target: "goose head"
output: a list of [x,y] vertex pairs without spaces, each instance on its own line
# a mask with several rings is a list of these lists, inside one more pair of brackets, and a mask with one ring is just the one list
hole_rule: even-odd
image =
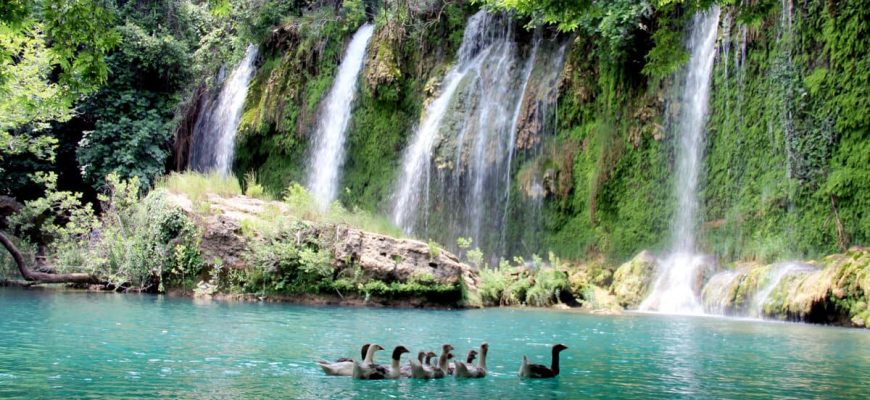
[[478,354],[476,350],[470,350],[468,353],[466,361],[466,363],[470,364],[473,362],[477,355]]
[[376,351],[384,350],[385,349],[381,346],[376,344],[371,344],[368,349],[366,355],[364,359],[364,364],[369,364],[373,362],[373,358]]
[[556,352],[560,352],[564,350],[568,349],[568,347],[562,344],[557,344],[553,346],[553,351]]
[[402,354],[406,353],[410,353],[410,352],[406,347],[399,345],[400,346],[396,346],[394,350],[392,355],[392,359],[396,360],[400,359],[401,355]]

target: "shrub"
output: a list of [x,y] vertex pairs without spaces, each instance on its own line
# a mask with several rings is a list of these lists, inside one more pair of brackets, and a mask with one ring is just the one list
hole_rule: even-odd
[[559,297],[562,292],[571,292],[570,284],[566,273],[551,267],[539,268],[534,276],[535,284],[526,292],[526,304],[538,307],[547,307],[559,302]]
[[249,171],[245,176],[245,195],[249,197],[261,199],[270,199],[266,195],[264,187],[258,183],[257,177],[254,171]]
[[488,269],[480,269],[480,282],[479,293],[480,299],[484,305],[495,306],[502,304],[503,295],[507,287],[507,280],[504,274],[500,270]]

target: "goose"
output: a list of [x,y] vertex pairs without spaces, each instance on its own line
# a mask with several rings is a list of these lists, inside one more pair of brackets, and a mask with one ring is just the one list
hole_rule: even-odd
[[[353,359],[351,358],[342,357],[331,363],[324,360],[318,360],[317,363],[327,375],[334,376],[352,376],[353,368]],[[361,351],[361,359],[364,359],[370,344],[363,344]]]
[[552,363],[550,368],[540,364],[530,364],[527,357],[523,355],[523,360],[519,372],[519,376],[523,378],[552,378],[558,376],[560,371],[559,366],[559,353],[567,348],[569,348],[562,344],[555,344],[552,349]]
[[481,378],[486,376],[486,358],[488,350],[488,343],[483,343],[480,347],[480,357],[477,366],[472,365],[470,359],[467,364],[465,363],[456,363],[456,370],[454,375],[458,378]]
[[361,362],[354,361],[353,364],[352,377],[356,379],[371,379],[370,376],[378,373],[373,362],[374,353],[377,351],[384,350],[384,348],[376,344],[371,344],[367,351],[365,359]]
[[448,367],[448,361],[451,354],[449,352],[454,349],[451,345],[445,344],[442,348],[442,355],[440,356],[438,365],[433,367],[429,364],[431,360],[436,354],[431,352],[427,353],[426,363],[422,364],[416,363],[412,361],[411,367],[412,371],[412,377],[418,379],[432,379],[443,378]]
[[430,362],[435,353],[429,351],[426,355],[425,362],[416,362],[413,360],[410,361],[411,377],[417,379],[430,379],[432,375],[432,368]]
[[425,360],[425,364],[422,365],[423,369],[424,370],[429,372],[430,374],[434,367],[432,364],[432,359],[438,356],[437,355],[436,353],[429,351],[431,352],[427,352],[426,358]]
[[400,359],[402,354],[411,352],[406,347],[399,345],[401,346],[396,346],[392,354],[391,363],[389,367],[381,365],[373,365],[375,372],[367,376],[360,377],[363,379],[397,379],[401,376]]
[[[413,360],[409,360],[408,364],[401,366],[401,373],[403,377],[412,377],[412,368]],[[425,351],[418,352],[417,362],[422,365],[424,364],[424,359],[427,354]]]
[[437,366],[433,369],[433,379],[440,379],[445,377],[449,372],[449,366],[448,364],[451,357],[450,351],[454,350],[453,346],[449,344],[442,345],[442,353],[439,358],[439,362]]
[[[474,361],[477,355],[477,351],[472,349],[468,352],[467,357],[465,363],[470,364]],[[450,375],[454,375],[456,369],[459,364],[464,364],[460,361],[456,361],[449,364],[448,367],[448,371]],[[453,357],[448,357],[451,358]]]

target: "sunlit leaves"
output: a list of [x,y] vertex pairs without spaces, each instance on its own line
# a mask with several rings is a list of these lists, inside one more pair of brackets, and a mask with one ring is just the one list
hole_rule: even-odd
[[64,72],[61,81],[69,85],[73,90],[87,92],[96,85],[107,81],[108,71],[105,61],[105,55],[120,42],[120,36],[114,28],[114,15],[112,11],[92,0],[44,0],[41,15],[46,33],[52,44],[50,48],[54,63],[60,65]]
[[[70,101],[63,91],[64,87],[49,81],[49,75],[52,69],[49,52],[45,46],[45,38],[38,24],[15,33],[0,24],[0,53],[11,54],[16,56],[0,58],[0,70],[4,70],[4,79],[0,83],[0,132],[7,133],[26,125],[36,130],[42,130],[52,121],[65,121],[71,116]],[[14,152],[15,148],[6,150]]]

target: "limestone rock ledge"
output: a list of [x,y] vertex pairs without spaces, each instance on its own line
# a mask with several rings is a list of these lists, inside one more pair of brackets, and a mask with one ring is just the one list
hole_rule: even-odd
[[251,235],[243,233],[243,226],[253,221],[280,218],[297,219],[304,228],[297,235],[310,235],[328,239],[323,241],[330,244],[331,263],[337,275],[357,267],[366,278],[387,282],[405,283],[421,277],[432,279],[437,284],[455,285],[464,284],[466,290],[476,292],[479,284],[479,276],[475,269],[461,262],[457,256],[442,249],[431,255],[429,244],[416,240],[398,238],[362,230],[343,224],[320,222],[316,223],[298,219],[287,204],[282,202],[261,200],[243,196],[224,197],[208,194],[205,201],[195,202],[183,194],[167,193],[168,200],[188,214],[201,231],[200,251],[205,261],[220,259],[224,267],[235,269],[247,269],[245,254],[250,247]]
[[631,260],[623,264],[615,271],[610,291],[614,295],[621,306],[628,308],[636,308],[643,300],[647,295],[658,264],[658,260],[651,252],[644,250],[638,254]]
[[[793,261],[764,264],[756,262],[741,263],[722,269],[704,281],[700,299],[707,314],[770,319],[870,328],[870,248],[854,247],[842,253],[830,255],[819,260],[809,261]],[[636,308],[648,294],[652,281],[655,277],[659,260],[651,252],[643,251],[632,259],[621,265],[614,274],[610,292],[622,307],[629,309]]]

